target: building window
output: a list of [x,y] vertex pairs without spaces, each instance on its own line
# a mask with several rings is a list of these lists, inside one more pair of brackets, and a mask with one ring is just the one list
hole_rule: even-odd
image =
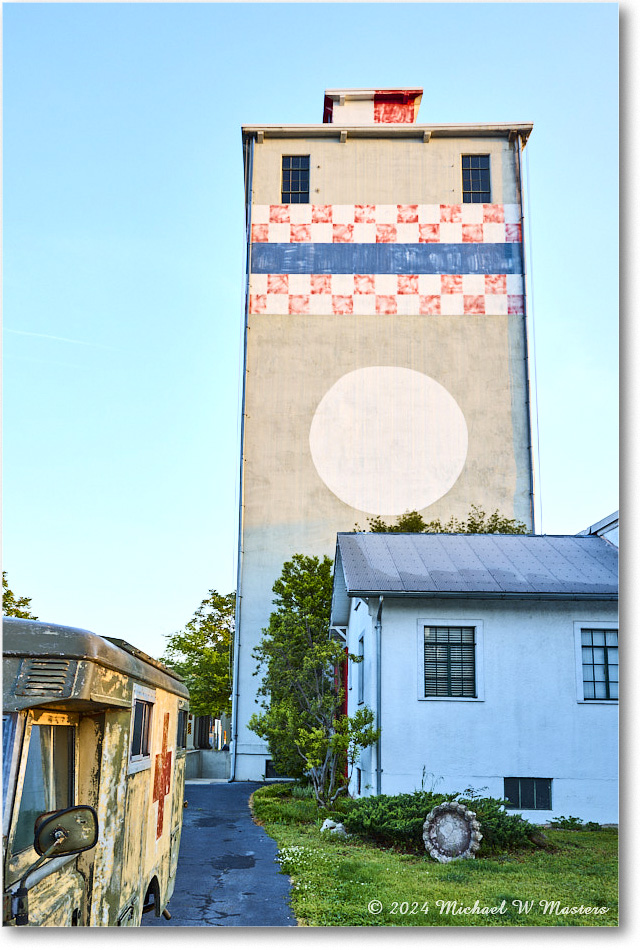
[[507,808],[529,810],[550,810],[552,806],[552,799],[551,790],[552,780],[548,778],[514,777],[504,778],[504,797],[508,802]]
[[462,155],[462,194],[464,203],[490,203],[491,199],[490,184],[490,155]]
[[591,629],[582,627],[581,633],[582,670],[583,676],[583,699],[597,699],[614,700],[618,699],[619,672],[618,657],[618,629]]
[[310,155],[297,155],[295,156],[282,156],[282,204],[309,203]]
[[476,697],[475,656],[475,627],[448,627],[426,626],[424,630],[424,697]]
[[362,635],[358,642],[358,657],[360,658],[357,669],[357,703],[364,703],[364,638]]

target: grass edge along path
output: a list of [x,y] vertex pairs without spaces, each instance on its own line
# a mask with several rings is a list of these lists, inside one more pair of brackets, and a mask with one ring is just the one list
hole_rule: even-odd
[[408,854],[395,849],[383,849],[356,836],[345,839],[319,831],[325,817],[342,820],[341,810],[325,812],[293,786],[267,785],[255,791],[250,800],[254,820],[278,843],[280,870],[291,878],[291,906],[300,926],[380,926],[574,926],[611,927],[618,926],[618,831],[612,828],[589,831],[545,830],[551,850],[526,850],[440,865],[426,855]]

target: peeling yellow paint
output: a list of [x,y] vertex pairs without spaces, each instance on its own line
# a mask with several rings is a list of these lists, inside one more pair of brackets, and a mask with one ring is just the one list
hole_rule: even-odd
[[[74,726],[75,744],[73,758],[76,780],[74,802],[92,806],[98,814],[99,840],[92,850],[47,862],[35,874],[29,890],[29,926],[138,926],[145,898],[152,881],[159,895],[157,906],[159,914],[173,893],[183,813],[185,754],[176,748],[178,708],[186,708],[187,690],[168,671],[145,664],[140,656],[107,644],[94,635],[72,630],[76,651],[83,647],[70,696],[17,697],[12,693],[20,663],[15,654],[30,654],[28,641],[5,660],[5,706],[16,719],[16,736],[9,801],[13,800],[4,856],[5,893],[15,891],[18,881],[38,858],[32,847],[14,854],[12,850],[20,801],[23,793],[28,747],[33,726]],[[149,760],[129,768],[134,685],[139,684],[153,694]],[[163,773],[162,794],[154,796],[154,782],[158,767],[171,761],[170,777]],[[112,667],[122,654],[121,671],[100,664],[102,645]],[[10,912],[5,914],[5,924],[16,923]],[[162,833],[157,837],[160,828],[159,808],[163,809]],[[168,716],[164,747],[162,728]],[[41,634],[39,644],[52,645]],[[54,655],[65,656],[61,648]]]

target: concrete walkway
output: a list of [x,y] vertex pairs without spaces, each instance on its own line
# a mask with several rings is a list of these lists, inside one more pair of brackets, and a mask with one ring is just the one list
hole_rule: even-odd
[[261,783],[230,783],[218,781],[199,780],[186,782],[185,797],[189,804],[185,810],[175,890],[167,908],[173,917],[168,921],[148,913],[143,916],[142,926],[169,927],[191,927],[228,926],[236,927],[296,926],[297,922],[288,905],[289,879],[280,873],[276,862],[277,844],[252,819],[249,808],[249,796]]

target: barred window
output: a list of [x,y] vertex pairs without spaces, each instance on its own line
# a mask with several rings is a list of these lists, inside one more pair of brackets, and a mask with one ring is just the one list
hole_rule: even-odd
[[282,204],[297,203],[309,203],[310,155],[284,156],[282,158]]
[[424,673],[425,697],[476,697],[475,656],[475,627],[433,627],[424,627]]
[[551,788],[552,780],[548,778],[510,777],[504,779],[504,798],[510,803],[506,808],[540,810],[550,810],[552,806]]
[[581,633],[583,684],[584,699],[606,699],[611,700],[618,699],[619,672],[618,657],[618,631],[614,629],[588,629],[582,628]]
[[462,155],[462,197],[464,203],[490,203],[491,199],[490,184],[490,155],[478,155]]

